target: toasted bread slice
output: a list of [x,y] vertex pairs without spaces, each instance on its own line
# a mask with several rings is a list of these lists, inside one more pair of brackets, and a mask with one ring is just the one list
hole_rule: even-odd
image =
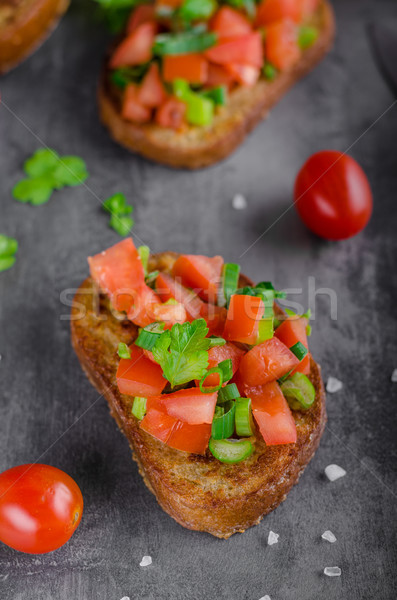
[[1,0],[0,5],[0,73],[4,73],[18,64],[32,52],[50,33],[69,6],[70,0]]
[[210,127],[189,127],[185,130],[178,132],[158,126],[154,123],[140,125],[125,121],[121,115],[121,103],[120,94],[111,83],[109,79],[109,71],[105,66],[100,83],[98,94],[100,114],[101,119],[115,140],[130,150],[158,162],[172,167],[194,169],[206,167],[223,159],[233,152],[245,137],[296,82],[311,70],[324,56],[331,47],[334,36],[335,26],[333,12],[328,0],[322,0],[319,8],[310,23],[319,28],[320,34],[315,44],[305,51],[299,63],[292,68],[279,74],[273,82],[269,82],[262,78],[254,87],[237,87],[230,95],[228,105],[219,111]]
[[[141,474],[147,486],[155,495],[162,508],[184,527],[195,530],[204,531],[221,538],[227,538],[260,522],[263,516],[278,506],[295,483],[317,449],[326,421],[325,394],[319,367],[312,359],[310,377],[316,389],[316,399],[314,404],[307,412],[294,412],[298,438],[297,443],[278,446],[267,446],[258,432],[254,454],[244,462],[232,465],[222,464],[208,452],[206,456],[189,454],[172,449],[140,429],[138,420],[131,413],[133,398],[119,393],[116,383],[116,372],[118,363],[117,348],[120,341],[129,344],[136,338],[138,330],[134,324],[126,320],[119,320],[110,312],[109,301],[105,296],[100,295],[92,279],[86,279],[77,291],[72,312],[71,332],[73,345],[82,366],[92,384],[108,401],[111,413],[128,439]],[[170,252],[151,257],[150,270],[169,271],[177,255]],[[241,277],[240,285],[251,284],[247,278]]]

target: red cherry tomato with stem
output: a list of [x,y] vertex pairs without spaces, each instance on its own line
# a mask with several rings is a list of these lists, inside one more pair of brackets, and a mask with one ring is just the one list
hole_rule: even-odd
[[303,166],[296,178],[294,196],[296,208],[301,218],[307,227],[319,236],[329,240],[340,240],[349,238],[360,232],[367,224],[371,216],[373,205],[373,197],[368,179],[360,165],[352,157],[337,151],[321,151],[311,156]]
[[70,538],[79,525],[83,510],[83,499],[80,489],[73,479],[63,471],[54,467],[42,464],[27,464],[12,468],[0,474],[0,540],[9,546],[22,552],[33,554],[40,554],[50,552],[65,544]]

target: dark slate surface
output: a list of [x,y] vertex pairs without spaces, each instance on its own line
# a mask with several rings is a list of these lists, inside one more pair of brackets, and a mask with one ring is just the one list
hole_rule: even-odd
[[[0,135],[1,232],[19,238],[20,250],[15,268],[0,275],[0,376],[0,470],[36,460],[58,466],[77,479],[86,500],[82,524],[68,545],[48,556],[26,556],[0,545],[0,598],[7,600],[119,600],[125,596],[141,600],[203,600],[207,598],[257,600],[267,593],[274,600],[395,599],[397,594],[396,561],[396,385],[389,380],[396,363],[396,149],[397,105],[380,118],[393,101],[393,95],[377,69],[367,35],[367,24],[375,19],[397,19],[397,5],[394,0],[337,0],[338,35],[335,48],[323,64],[285,98],[233,157],[217,167],[197,173],[174,172],[132,156],[111,142],[98,122],[94,98],[97,75],[107,36],[91,18],[86,6],[77,1],[54,35],[28,62],[1,80]],[[99,203],[115,191],[124,191],[135,207],[135,236],[149,244],[154,251],[169,249],[194,253],[223,254],[228,260],[241,262],[244,271],[255,279],[272,279],[277,285],[304,289],[290,298],[307,304],[309,277],[314,278],[316,289],[329,288],[337,295],[337,320],[331,319],[329,296],[317,294],[311,346],[325,373],[342,379],[345,388],[328,399],[329,422],[318,453],[285,503],[256,527],[225,542],[183,529],[162,512],[141,481],[126,442],[116,428],[105,403],[87,381],[70,346],[69,323],[61,318],[69,310],[60,303],[61,290],[75,287],[87,274],[86,256],[119,241],[108,225]],[[364,166],[375,191],[375,211],[370,224],[362,235],[342,243],[325,243],[308,234],[292,209],[273,225],[291,203],[291,190],[296,172],[308,154],[323,148],[347,149]],[[46,206],[35,208],[11,200],[11,187],[20,179],[22,161],[43,143],[63,153],[83,155],[92,174],[85,187],[60,191]],[[324,480],[323,469],[331,462],[345,467],[348,476],[332,484]],[[231,209],[231,197],[238,192],[247,195],[248,209],[240,213]],[[342,567],[342,578],[326,578],[322,573],[325,565]],[[332,545],[319,538],[325,529],[333,530],[338,542]],[[153,565],[145,570],[138,566],[144,553],[153,556]],[[280,534],[278,546],[266,546],[270,529]]]

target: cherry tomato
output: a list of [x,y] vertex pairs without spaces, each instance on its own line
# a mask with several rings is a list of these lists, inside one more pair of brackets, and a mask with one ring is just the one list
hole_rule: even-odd
[[42,464],[27,464],[12,468],[0,474],[0,540],[12,548],[26,553],[39,554],[50,552],[65,544],[70,538],[79,525],[83,510],[83,499],[80,489],[73,479],[64,472],[54,467]]
[[294,195],[296,208],[301,218],[308,228],[321,237],[331,240],[337,240],[346,239],[359,233],[367,224],[371,216],[373,204],[372,194],[369,182],[363,170],[355,160],[345,154],[335,151],[322,151],[311,156],[301,169],[296,179]]

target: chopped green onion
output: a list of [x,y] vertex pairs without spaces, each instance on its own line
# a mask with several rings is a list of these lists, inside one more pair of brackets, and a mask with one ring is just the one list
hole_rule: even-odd
[[231,296],[236,293],[238,286],[240,267],[238,264],[232,263],[225,263],[222,268],[221,283],[219,290],[218,299],[218,306],[224,306],[228,304]]
[[186,118],[189,124],[201,126],[211,125],[214,115],[214,101],[191,92],[186,100],[187,104]]
[[217,406],[212,424],[212,430],[211,432],[212,438],[217,439],[215,440],[224,439],[229,437],[234,434],[235,418],[235,403],[232,401],[221,407]]
[[131,357],[130,349],[129,349],[128,345],[122,342],[120,342],[118,346],[118,356],[123,359],[130,359]]
[[306,347],[300,342],[298,342],[290,348],[291,352],[293,352],[300,362],[307,355],[308,351]]
[[268,318],[264,318],[260,320],[258,330],[258,336],[257,345],[267,340],[272,338],[274,335],[273,317]]
[[308,26],[302,26],[299,31],[298,38],[298,43],[301,49],[304,50],[308,48],[314,44],[317,39],[319,34],[318,30],[314,27]]
[[220,337],[212,336],[208,339],[210,339],[210,343],[209,348],[215,347],[218,346],[222,346],[226,344],[226,340]]
[[312,331],[312,327],[309,325],[307,325],[306,330],[306,334],[309,338],[311,335]]
[[232,360],[230,359],[226,359],[218,364],[218,367],[222,370],[223,376],[223,382],[229,381],[233,376]]
[[150,248],[146,245],[142,245],[137,248],[144,270],[145,276],[147,275],[148,263],[149,258],[150,254]]
[[274,330],[275,330],[281,325],[283,321],[282,321],[276,317],[273,317]]
[[110,76],[112,83],[121,89],[123,89],[130,83],[140,83],[149,68],[150,64],[149,62],[143,64],[132,67],[123,67],[116,69],[112,71]]
[[253,452],[253,445],[249,439],[233,440],[235,439],[223,440],[216,440],[210,437],[209,445],[209,449],[215,458],[224,463],[229,464],[237,463],[249,457]]
[[251,403],[251,398],[237,398],[235,402],[236,406],[235,415],[235,427],[237,435],[243,437],[248,437],[254,434],[254,426],[252,414]]
[[226,86],[220,86],[201,92],[201,95],[212,100],[216,106],[222,106],[226,105],[227,101],[228,92]]
[[137,419],[142,420],[146,413],[146,408],[147,398],[143,397],[135,397],[133,403],[132,409],[132,413]]
[[217,41],[217,36],[214,32],[193,33],[195,32],[185,31],[187,32],[175,33],[164,33],[156,36],[153,48],[153,53],[158,56],[183,54],[201,52],[215,45]]
[[178,12],[178,16],[185,21],[189,22],[197,20],[208,20],[216,10],[217,4],[215,0],[184,0]]
[[294,369],[291,369],[284,375],[277,380],[278,384],[280,385],[290,377],[293,370]]
[[[199,384],[200,389],[202,393],[212,393],[216,392],[221,388],[223,381],[223,373],[222,369],[218,367],[215,367],[208,370],[207,371],[200,381]],[[205,381],[208,376],[215,373],[219,374],[219,378],[220,378],[218,386],[214,386],[209,388],[204,386]]]
[[278,70],[270,63],[266,63],[263,68],[263,74],[266,79],[270,81],[273,81],[276,77],[278,73]]
[[145,278],[145,283],[148,284],[149,284],[156,280],[159,274],[159,271],[157,270],[148,273]]
[[188,97],[190,95],[191,91],[189,84],[186,80],[182,79],[175,79],[172,84],[173,88],[173,92],[176,97],[180,99],[185,101]]
[[282,291],[276,290],[271,282],[261,282],[256,285],[256,289],[262,290],[266,290],[270,292],[269,297],[276,298],[286,298],[286,293]]
[[312,405],[315,399],[315,389],[312,383],[307,376],[299,372],[294,373],[288,380],[281,384],[281,389],[288,403],[293,410],[306,410]]
[[218,394],[218,403],[222,404],[230,400],[236,399],[236,398],[240,397],[240,393],[235,383],[231,383],[233,384],[228,384],[223,387],[220,388]]
[[142,329],[141,329],[137,338],[135,341],[135,345],[144,349],[151,351],[159,338],[162,334],[164,329],[164,323],[153,323]]

